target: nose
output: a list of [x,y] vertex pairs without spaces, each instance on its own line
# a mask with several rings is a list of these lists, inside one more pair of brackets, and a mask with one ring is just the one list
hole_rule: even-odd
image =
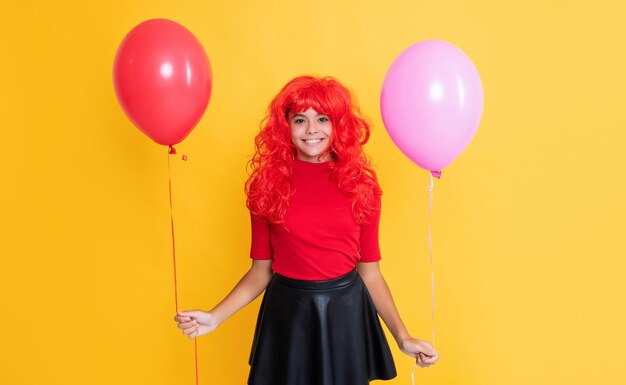
[[318,132],[317,126],[315,122],[309,122],[306,127],[305,132],[307,134],[313,134]]

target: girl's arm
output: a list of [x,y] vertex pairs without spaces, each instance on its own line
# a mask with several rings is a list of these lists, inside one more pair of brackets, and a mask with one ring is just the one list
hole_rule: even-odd
[[178,322],[178,327],[182,329],[183,333],[192,338],[206,334],[214,330],[224,321],[259,296],[265,289],[271,280],[273,273],[271,269],[271,264],[272,260],[253,260],[251,268],[248,271],[223,300],[211,310],[207,312],[199,310],[193,310],[180,312],[175,316],[174,320]]
[[380,270],[378,262],[363,262],[358,264],[358,272],[365,284],[374,303],[376,309],[392,334],[397,343],[399,348],[406,354],[417,359],[418,366],[426,367],[435,363],[439,359],[438,354],[431,344],[425,341],[414,338],[409,334],[403,322],[400,317],[389,289]]

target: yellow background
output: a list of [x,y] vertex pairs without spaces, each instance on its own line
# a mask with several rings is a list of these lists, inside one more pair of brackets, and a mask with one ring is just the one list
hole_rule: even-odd
[[[114,96],[111,71],[116,50],[126,33],[141,21],[161,16],[184,24],[202,42],[213,64],[214,90],[204,119],[178,148],[179,156],[172,159],[180,308],[210,308],[229,291],[248,266],[249,229],[243,186],[254,137],[268,102],[289,78],[306,73],[333,75],[351,87],[374,127],[367,150],[375,163],[385,195],[381,227],[382,267],[404,320],[415,337],[431,340],[430,275],[427,242],[428,173],[418,168],[396,149],[383,128],[378,104],[381,85],[388,66],[403,49],[422,39],[442,39],[461,47],[475,62],[485,87],[485,114],[473,142],[436,183],[433,227],[436,288],[436,344],[442,359],[433,368],[416,370],[417,384],[509,385],[546,384],[626,384],[625,346],[625,186],[626,8],[623,1],[326,1],[58,1],[5,2],[1,15],[0,107],[2,174],[2,211],[0,283],[0,384],[194,384],[193,344],[175,328],[172,265],[168,207],[166,151],[132,126]],[[199,339],[200,384],[245,384],[248,359],[258,301],[233,316],[214,333]],[[388,384],[410,384],[411,361],[392,345],[399,376]]]

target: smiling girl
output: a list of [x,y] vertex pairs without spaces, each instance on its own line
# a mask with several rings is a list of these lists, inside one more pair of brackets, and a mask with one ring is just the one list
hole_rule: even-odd
[[438,354],[428,342],[411,337],[399,315],[388,287],[379,268],[380,254],[378,239],[381,191],[375,173],[361,148],[369,139],[369,125],[360,115],[349,91],[334,78],[303,76],[291,80],[272,101],[262,129],[255,139],[256,152],[251,161],[252,172],[246,184],[247,204],[251,214],[251,267],[226,298],[208,312],[197,310],[180,312],[174,317],[184,334],[192,338],[208,333],[265,291],[258,318],[249,362],[251,366],[248,385],[364,385],[375,379],[387,380],[396,376],[395,365],[378,317],[382,318],[401,351],[416,359],[418,366],[427,367],[438,361]]

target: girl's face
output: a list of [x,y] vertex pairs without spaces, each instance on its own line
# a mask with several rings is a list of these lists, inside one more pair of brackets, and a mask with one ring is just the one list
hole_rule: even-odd
[[322,158],[318,158],[328,150],[330,138],[333,129],[330,119],[327,115],[321,114],[310,108],[304,112],[292,113],[288,113],[288,120],[291,132],[292,141],[298,150],[297,158],[304,161],[315,163],[323,162],[331,159],[330,153],[325,154]]

